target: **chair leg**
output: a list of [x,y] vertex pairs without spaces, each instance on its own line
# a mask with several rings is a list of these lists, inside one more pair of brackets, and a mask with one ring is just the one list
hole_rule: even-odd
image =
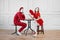
[[44,29],[42,25],[41,28],[41,29],[44,35]]
[[37,34],[39,34],[39,26],[37,26]]
[[17,26],[15,26],[15,32],[11,34],[14,34],[19,35],[17,32]]
[[41,30],[39,30],[39,26],[37,26],[37,33],[38,35],[40,31],[41,32],[44,34],[44,30],[43,26],[41,26]]
[[15,32],[17,33],[17,25],[15,28]]

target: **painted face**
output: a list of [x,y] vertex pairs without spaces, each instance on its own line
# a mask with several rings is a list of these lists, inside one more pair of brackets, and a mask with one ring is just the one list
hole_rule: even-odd
[[36,14],[38,11],[39,13],[39,8],[37,6],[35,9]]
[[21,9],[20,12],[23,12],[23,9]]
[[39,11],[39,8],[36,8],[36,11]]

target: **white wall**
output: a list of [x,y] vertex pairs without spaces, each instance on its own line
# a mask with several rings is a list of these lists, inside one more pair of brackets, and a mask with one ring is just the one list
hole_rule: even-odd
[[[43,18],[44,22],[44,29],[47,30],[59,30],[60,28],[60,17],[59,19],[60,15],[60,4],[59,6],[60,0],[0,0],[0,29],[14,29],[14,26],[12,25],[13,23],[13,18],[15,14],[22,5],[24,8],[24,12],[26,16],[26,18],[30,18],[28,15],[29,13],[29,9],[33,9],[33,11],[35,7],[39,7],[40,9],[41,17]],[[28,16],[29,17],[27,17],[27,16]],[[34,25],[33,24],[33,26],[34,26]]]

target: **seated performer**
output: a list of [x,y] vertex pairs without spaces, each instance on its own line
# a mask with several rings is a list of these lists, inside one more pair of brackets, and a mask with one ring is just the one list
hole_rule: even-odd
[[17,32],[20,36],[21,34],[21,30],[22,32],[25,27],[26,29],[27,24],[23,22],[21,22],[21,20],[25,20],[25,15],[23,13],[23,8],[22,6],[16,14],[15,13],[14,20],[14,25],[16,26],[20,26],[21,27]]
[[[33,18],[37,24],[37,25],[42,26],[43,26],[43,21],[40,15],[39,8],[40,7],[36,7],[35,10],[36,11],[30,10],[32,9],[29,10],[31,18]],[[33,36],[37,36],[37,29],[36,32]]]

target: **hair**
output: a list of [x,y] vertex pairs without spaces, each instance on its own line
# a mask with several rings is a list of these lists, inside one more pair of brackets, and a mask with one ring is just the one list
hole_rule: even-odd
[[38,11],[36,12],[39,12],[39,7],[36,7],[35,9],[35,13],[37,8],[38,8]]
[[21,11],[23,8],[24,7],[20,7],[19,11]]

